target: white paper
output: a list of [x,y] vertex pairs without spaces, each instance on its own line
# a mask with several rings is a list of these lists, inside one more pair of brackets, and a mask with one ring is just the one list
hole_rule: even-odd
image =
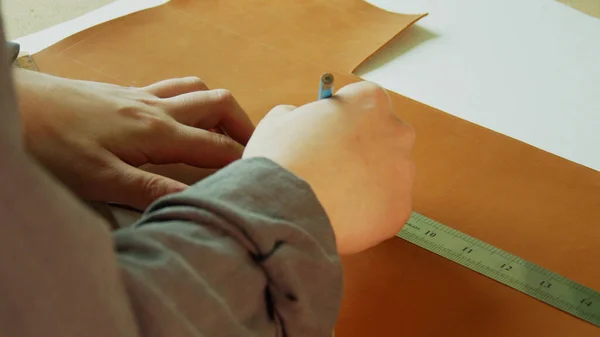
[[374,4],[387,10],[404,13],[430,13],[359,70],[359,75],[394,91],[454,115],[507,135],[596,170],[600,170],[600,37],[600,20],[582,13],[555,1],[544,0],[369,0]]
[[145,9],[152,8],[170,1],[168,0],[118,0],[105,6],[74,19],[60,24],[42,31],[19,38],[14,41],[20,44],[22,50],[32,54],[36,53],[76,33],[97,25],[125,15]]

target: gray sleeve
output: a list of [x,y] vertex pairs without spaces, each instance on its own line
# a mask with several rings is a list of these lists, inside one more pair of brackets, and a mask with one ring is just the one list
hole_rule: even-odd
[[20,50],[20,44],[8,41],[6,43],[7,47],[8,57],[11,63],[12,64],[18,57]]
[[340,306],[342,291],[342,271],[331,226],[325,213],[308,184],[269,160],[258,158],[236,162],[183,192],[166,197],[152,205],[136,225],[115,232],[115,243],[122,275],[141,336],[229,336],[331,336]]

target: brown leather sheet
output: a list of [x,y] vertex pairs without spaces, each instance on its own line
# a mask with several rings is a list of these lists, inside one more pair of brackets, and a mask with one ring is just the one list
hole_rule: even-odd
[[[198,1],[174,0],[169,4],[112,21],[76,35],[36,55],[35,59],[41,71],[68,77],[139,86],[170,77],[197,75],[212,88],[223,87],[231,90],[256,123],[273,106],[281,103],[300,105],[316,98],[320,74],[326,71],[335,73],[337,87],[358,80],[350,71],[419,17],[383,12],[359,0],[210,0]],[[417,133],[415,156],[418,172],[415,193],[415,210],[466,233],[534,262],[595,289],[600,289],[600,173],[591,170],[391,92],[393,103],[400,116],[413,125]],[[336,336],[600,336],[600,329],[400,239],[395,238],[369,251],[344,259],[346,290]]]

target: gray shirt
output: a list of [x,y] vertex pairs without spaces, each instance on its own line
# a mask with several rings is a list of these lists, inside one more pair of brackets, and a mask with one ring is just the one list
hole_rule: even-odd
[[[183,192],[166,197],[154,203],[136,224],[114,232],[114,247],[121,277],[116,281],[107,270],[102,276],[106,282],[102,293],[90,294],[86,287],[104,281],[100,279],[70,290],[91,297],[88,306],[94,306],[94,298],[115,296],[121,291],[108,285],[122,282],[134,322],[123,322],[130,320],[124,308],[106,314],[134,329],[143,337],[233,336],[330,336],[337,318],[342,294],[342,272],[332,228],[324,211],[308,184],[268,159],[251,159],[236,162]],[[45,298],[35,297],[33,292],[26,298],[14,292],[10,298],[4,296],[2,322],[6,323],[3,329],[10,331],[27,326],[26,320],[16,319],[21,314],[34,317],[48,305],[53,305],[51,298],[62,298],[61,294],[38,289],[37,293],[44,293]],[[72,321],[54,322],[67,331],[65,324],[73,324],[84,330],[103,334],[92,322]],[[16,260],[23,268],[13,271],[15,279],[23,276],[32,266]],[[13,62],[19,51],[19,45],[9,43],[7,49]],[[72,236],[79,236],[82,242],[94,242],[85,230]],[[54,270],[59,280],[62,272],[73,273],[68,264],[62,263],[63,270]],[[92,264],[103,260],[88,260],[82,255],[83,263]],[[79,297],[77,305],[85,303],[85,297]],[[27,288],[27,284],[20,284],[19,291]],[[22,298],[17,302],[11,301],[12,297]],[[103,273],[104,265],[95,272]],[[45,287],[40,279],[37,287]],[[49,322],[39,322],[41,328]],[[33,332],[39,327],[29,326]],[[8,289],[13,284],[7,281]]]
[[135,225],[114,232],[114,242],[127,293],[141,336],[167,336],[171,337],[210,336],[330,336],[337,318],[342,294],[342,271],[331,226],[325,213],[308,184],[269,160],[256,158],[236,162],[183,192],[166,197],[154,203]]

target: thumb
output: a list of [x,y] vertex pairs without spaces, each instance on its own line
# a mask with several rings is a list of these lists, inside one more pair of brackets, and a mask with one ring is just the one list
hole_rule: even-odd
[[161,197],[185,190],[188,185],[163,176],[145,171],[144,170],[121,163],[117,169],[118,174],[114,185],[118,190],[111,191],[113,196],[112,200],[117,203],[123,204],[140,210],[144,210],[152,203]]

